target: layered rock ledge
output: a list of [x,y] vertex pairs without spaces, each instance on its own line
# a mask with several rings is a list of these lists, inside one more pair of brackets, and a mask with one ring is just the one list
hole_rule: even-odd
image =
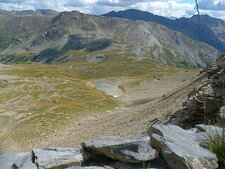
[[175,125],[169,125],[155,124],[149,127],[149,136],[136,137],[131,139],[124,139],[117,136],[111,136],[99,138],[82,143],[82,149],[67,147],[57,147],[35,148],[30,152],[20,152],[4,154],[0,156],[0,169],[78,169],[84,168],[89,169],[142,169],[149,168],[149,166],[153,168],[162,169],[216,169],[218,166],[218,160],[215,154],[206,149],[201,147],[201,143],[208,138],[209,129],[213,130],[217,133],[221,135],[222,129],[216,126],[198,125],[196,127],[189,130],[185,130]]

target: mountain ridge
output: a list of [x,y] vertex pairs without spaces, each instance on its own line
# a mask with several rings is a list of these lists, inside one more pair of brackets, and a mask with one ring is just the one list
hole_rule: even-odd
[[[125,18],[133,20],[138,20],[151,21],[165,26],[172,30],[180,32],[194,40],[206,43],[207,44],[224,52],[225,50],[225,40],[224,36],[225,32],[224,29],[220,29],[220,34],[218,34],[218,30],[215,26],[215,22],[217,23],[219,22],[223,24],[223,28],[225,25],[225,21],[215,18],[211,17],[208,15],[204,15],[200,15],[200,20],[199,24],[195,15],[191,18],[181,18],[173,20],[167,18],[162,16],[155,15],[151,13],[146,11],[142,11],[134,9],[130,9],[128,10],[120,11],[116,12],[114,11],[101,15],[104,16],[117,17],[121,18]],[[202,22],[205,21],[205,20],[211,20],[211,24],[212,25],[208,25],[207,22]],[[207,19],[206,18],[206,16],[209,18]],[[219,35],[224,35],[222,36]]]
[[[41,15],[36,16],[4,15],[0,15],[0,19],[1,23],[0,28],[1,60],[4,61],[16,60],[16,62],[21,61],[29,61],[50,62],[54,61],[58,62],[63,60],[71,61],[69,60],[84,61],[86,55],[90,55],[91,60],[103,62],[105,57],[109,57],[106,53],[114,53],[122,59],[130,59],[135,60],[150,59],[162,64],[174,66],[189,66],[191,65],[196,67],[203,66],[210,64],[219,54],[217,50],[203,43],[196,42],[183,35],[158,24],[150,22],[139,21],[135,21],[124,19],[90,15],[81,13],[76,10],[71,12],[62,12],[56,15],[49,16]],[[65,53],[70,50],[73,50],[75,54],[68,56]],[[102,60],[98,57],[104,55]]]
[[0,10],[0,15],[8,15],[23,16],[54,16],[58,14],[60,12],[54,11],[56,10],[46,9],[39,9],[35,10],[31,10],[15,11],[10,11]]

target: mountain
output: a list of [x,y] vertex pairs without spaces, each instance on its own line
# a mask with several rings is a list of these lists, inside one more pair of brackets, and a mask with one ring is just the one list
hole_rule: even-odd
[[0,10],[0,15],[10,15],[25,16],[54,16],[58,14],[58,12],[53,10],[47,9],[39,9],[37,10],[32,10],[16,11],[10,11]]
[[[214,18],[208,15],[201,15],[200,18],[201,25],[202,24],[211,28],[217,35],[220,39],[220,40],[224,42],[225,40],[225,21],[223,20]],[[198,22],[197,16],[193,16],[193,17],[189,18],[196,23]]]
[[[156,23],[140,21],[135,21],[124,19],[100,16],[88,15],[76,11],[68,12],[62,12],[55,15],[43,15],[47,13],[41,11],[42,15],[31,15],[30,12],[23,11],[21,15],[17,14],[8,15],[0,12],[0,61],[12,61],[19,62],[24,61],[53,62],[63,62],[78,61],[96,63],[103,62],[109,60],[138,60],[149,59],[161,64],[183,67],[184,66],[194,66],[196,67],[208,65],[219,55],[219,51],[208,45],[194,41],[180,33],[176,32]],[[26,16],[24,13],[28,13]]]
[[192,18],[181,18],[173,20],[147,12],[133,9],[129,9],[129,10],[114,12],[116,11],[113,11],[103,15],[104,16],[117,17],[121,18],[125,18],[133,20],[137,20],[150,21],[161,24],[175,31],[178,31],[194,40],[206,43],[207,44],[224,52],[225,52],[225,21],[221,20],[222,19],[213,18],[207,15],[201,15],[200,17],[200,21],[198,24],[197,16],[193,16]]

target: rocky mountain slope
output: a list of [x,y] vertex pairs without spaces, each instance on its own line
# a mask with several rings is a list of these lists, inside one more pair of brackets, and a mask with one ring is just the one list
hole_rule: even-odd
[[[214,124],[221,125],[221,124],[225,125],[224,107],[225,103],[225,74],[224,70],[225,64],[225,54],[223,54],[209,67],[203,69],[199,75],[199,77],[195,82],[200,82],[199,85],[194,88],[188,95],[188,97],[183,104],[183,108],[175,113],[175,115],[171,119],[172,122],[185,128],[189,128],[194,125],[201,123]],[[203,82],[202,79],[206,79]]]
[[36,15],[41,16],[53,16],[58,14],[59,12],[53,10],[47,9],[40,9],[36,10],[35,11],[33,10],[17,11],[10,11],[0,10],[0,15],[8,15],[23,16],[38,16]]
[[200,18],[200,22],[198,23],[197,15],[190,18],[181,18],[173,20],[147,12],[131,9],[129,10],[121,11],[117,12],[113,11],[103,15],[104,16],[109,16],[114,17],[125,18],[133,20],[137,20],[150,21],[161,24],[175,31],[178,31],[194,40],[206,43],[207,44],[224,52],[225,50],[225,30],[225,21],[215,18],[211,17],[208,15],[201,15]]
[[206,68],[204,72],[201,74],[208,76],[208,78],[207,82],[189,94],[189,98],[188,99],[184,104],[186,112],[188,112],[190,117],[189,117],[188,121],[191,123],[202,123],[200,122],[214,123],[220,120],[222,116],[220,117],[218,116],[220,111],[223,113],[222,108],[225,104],[225,69],[224,71],[225,63],[225,54],[224,54],[216,60],[216,61],[213,65],[208,68]]
[[137,60],[150,59],[163,64],[179,66],[205,66],[212,62],[219,54],[218,50],[205,44],[194,41],[180,33],[171,30],[161,25],[153,23],[141,21],[133,21],[125,19],[88,15],[76,11],[70,12],[63,12],[56,15],[43,15],[43,13],[52,13],[44,11],[41,15],[35,13],[41,13],[37,11],[32,15],[27,11],[22,14],[7,15],[0,12],[0,49],[1,61],[5,62],[9,61],[18,62],[36,61],[43,62],[61,62],[78,61],[99,63],[113,58],[105,53],[113,53],[122,60]]

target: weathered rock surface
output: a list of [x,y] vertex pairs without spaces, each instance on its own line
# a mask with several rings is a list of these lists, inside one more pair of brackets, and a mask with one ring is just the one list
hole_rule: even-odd
[[219,113],[217,117],[218,125],[222,127],[222,128],[225,127],[225,106],[224,106],[220,108]]
[[205,133],[210,136],[210,135],[214,135],[221,136],[223,132],[223,129],[219,127],[213,125],[209,125],[199,124],[195,126],[197,129],[203,132],[207,132]]
[[154,124],[156,125],[152,125],[149,131],[151,142],[152,147],[153,147],[159,151],[165,160],[172,169],[214,169],[218,167],[218,161],[216,155],[200,146],[198,141],[196,141],[196,136],[193,131],[187,131],[177,126],[173,125],[166,125]]
[[224,106],[225,90],[225,54],[222,55],[222,56],[218,58],[216,62],[211,66],[210,67],[205,69],[205,71],[201,74],[206,74],[208,77],[208,79],[205,84],[204,84],[200,87],[189,94],[189,96],[188,100],[184,103],[184,107],[186,111],[190,114],[190,120],[189,120],[192,124],[196,124],[204,122],[208,120],[215,121],[217,120],[217,116],[219,111],[222,106]]
[[30,152],[19,152],[17,153],[8,153],[0,156],[0,169],[37,169],[37,167],[32,161],[32,153]]
[[154,160],[152,159],[158,158],[158,152],[150,146],[150,141],[149,137],[138,137],[131,139],[121,139],[120,137],[114,136],[110,136],[108,137],[104,137],[100,138],[90,141],[84,142],[82,145],[85,149],[93,151],[99,154],[102,154],[109,158],[122,161],[122,162],[139,163],[145,161]]
[[148,162],[136,164],[133,163],[129,163],[117,162],[112,165],[115,169],[170,169],[163,159],[159,158],[158,159]]
[[39,169],[63,169],[67,167],[76,166],[81,166],[81,164],[84,160],[85,156],[83,152],[83,150],[74,148],[53,147],[52,147],[48,148],[37,148],[33,149],[33,151],[35,158],[35,163],[38,165]]

